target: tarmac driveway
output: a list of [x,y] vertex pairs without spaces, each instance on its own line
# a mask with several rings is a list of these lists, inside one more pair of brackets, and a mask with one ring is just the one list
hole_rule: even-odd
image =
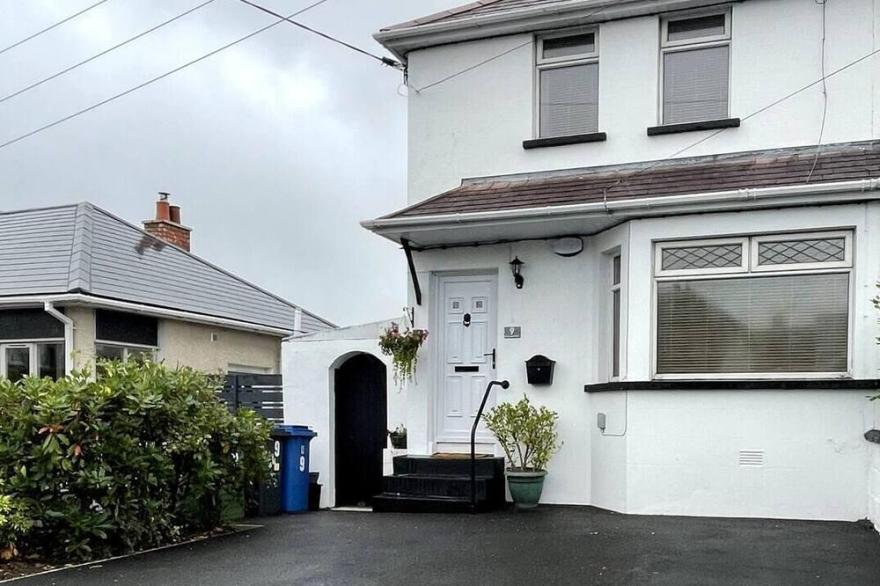
[[793,584],[880,584],[880,535],[864,525],[852,523],[639,516],[619,515],[587,507],[545,507],[530,513],[505,512],[483,515],[417,515],[346,512],[325,512],[259,520],[265,527],[191,545],[28,579],[16,584],[94,585],[99,584],[151,585],[164,584],[211,585],[280,584],[673,584],[677,586],[695,584]]

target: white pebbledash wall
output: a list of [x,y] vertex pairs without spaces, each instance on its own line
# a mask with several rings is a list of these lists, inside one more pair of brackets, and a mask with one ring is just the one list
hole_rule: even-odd
[[[377,322],[369,324],[321,332],[288,340],[282,344],[282,370],[284,385],[284,419],[287,424],[298,424],[310,426],[319,435],[310,443],[310,471],[320,473],[319,481],[323,484],[320,507],[335,507],[335,476],[334,373],[347,359],[360,354],[369,354],[382,361],[387,368],[387,422],[390,430],[401,424],[406,424],[406,391],[395,385],[390,357],[384,356],[378,348],[378,336],[391,322]],[[386,461],[390,454],[386,453]]]
[[[854,228],[855,261],[852,308],[852,374],[858,378],[878,378],[878,314],[871,303],[880,275],[880,268],[872,259],[880,258],[880,203],[714,214],[634,221],[586,240],[584,253],[570,259],[554,256],[547,241],[417,252],[416,265],[424,293],[423,304],[416,309],[416,326],[430,328],[436,274],[461,271],[496,271],[499,276],[498,305],[498,377],[511,380],[511,388],[496,395],[502,401],[513,401],[526,393],[534,403],[545,405],[560,413],[559,432],[563,446],[550,465],[542,502],[592,505],[629,513],[857,520],[868,516],[867,487],[871,454],[877,467],[879,446],[867,443],[862,434],[873,425],[873,408],[864,391],[656,391],[584,393],[584,384],[608,381],[608,251],[621,250],[623,259],[622,381],[650,381],[652,374],[652,243],[658,239],[712,237],[739,234],[842,228]],[[432,376],[436,364],[434,338],[430,337],[421,354],[419,384],[409,386],[407,417],[410,453],[433,453]],[[557,361],[553,386],[536,388],[526,383],[524,361],[534,354],[544,354]],[[525,288],[516,290],[507,264],[515,255],[524,261]],[[760,468],[739,465],[739,450],[762,450],[765,461]],[[502,339],[500,328],[510,325],[522,326],[521,339]],[[604,434],[597,428],[596,417],[601,412],[608,416]],[[880,471],[873,471],[872,481],[880,498]]]
[[[705,135],[692,133],[647,137],[645,128],[659,124],[658,107],[660,26],[658,15],[601,23],[599,30],[599,130],[608,134],[606,142],[527,150],[522,149],[522,140],[534,138],[534,49],[530,44],[420,93],[410,90],[408,104],[409,201],[416,202],[457,186],[462,178],[664,159]],[[732,20],[730,116],[743,118],[820,77],[821,6],[813,0],[750,0],[732,3]],[[687,156],[814,144],[819,137],[822,115],[822,88],[818,85],[686,152]],[[828,79],[828,113],[823,143],[865,140],[880,137],[880,55]],[[880,47],[880,0],[847,0],[827,2],[826,72],[830,72]],[[423,87],[529,41],[532,36],[523,34],[435,47],[408,54],[410,87]]]
[[[560,412],[559,431],[563,446],[551,463],[543,500],[549,503],[590,504],[622,512],[856,520],[868,516],[880,523],[880,446],[866,442],[862,433],[879,423],[864,391],[697,391],[584,393],[584,384],[608,381],[608,251],[623,252],[622,380],[651,380],[653,321],[652,245],[654,240],[845,227],[855,229],[855,262],[852,307],[852,375],[857,378],[878,378],[878,314],[871,303],[878,280],[880,206],[868,204],[638,220],[588,239],[583,254],[568,259],[555,256],[545,241],[417,253],[415,261],[425,299],[416,312],[416,326],[430,328],[436,274],[460,271],[498,272],[498,376],[512,381],[499,400],[515,400],[523,394]],[[455,187],[465,178],[664,159],[705,136],[705,132],[648,137],[645,128],[658,124],[660,17],[648,16],[601,23],[599,30],[599,130],[609,134],[606,142],[524,150],[521,141],[534,137],[534,48],[528,45],[496,59],[488,60],[531,39],[531,35],[516,35],[435,47],[408,54],[410,87],[419,88],[484,61],[482,66],[422,92],[409,91],[408,200],[413,203]],[[812,0],[751,0],[732,4],[730,117],[745,117],[820,77],[822,7]],[[822,87],[817,86],[686,152],[687,156],[816,144],[822,119]],[[875,57],[829,79],[825,143],[880,139],[880,57]],[[827,2],[826,70],[830,72],[880,47],[880,0]],[[408,388],[407,417],[410,452],[432,453],[433,447],[432,377],[436,338],[430,338],[421,355],[419,384]],[[551,387],[528,386],[523,361],[539,352],[557,361],[555,379]],[[739,450],[764,450],[766,463],[760,468],[739,466]],[[507,263],[516,255],[524,261],[525,288],[515,290]],[[500,327],[522,325],[522,339],[503,340]],[[608,416],[604,435],[595,425],[599,412]]]
[[[870,459],[868,477],[868,513],[867,517],[871,520],[876,528],[880,531],[880,444],[869,444]],[[873,407],[873,429],[880,429],[880,402],[874,402]]]

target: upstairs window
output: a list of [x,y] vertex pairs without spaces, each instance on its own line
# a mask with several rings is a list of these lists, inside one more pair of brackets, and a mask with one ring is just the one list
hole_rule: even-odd
[[791,376],[841,376],[848,372],[851,275],[852,267],[852,232],[822,232],[657,244],[655,262],[656,286],[656,374],[661,377],[740,377],[751,378],[784,374]]
[[590,30],[560,35],[546,36],[538,39],[537,54],[538,101],[538,122],[540,139],[594,133],[598,131],[598,54],[597,31]]
[[726,11],[721,13],[683,18],[671,17],[663,20],[661,57],[662,61],[662,121],[663,125],[724,119],[729,117],[730,13]]

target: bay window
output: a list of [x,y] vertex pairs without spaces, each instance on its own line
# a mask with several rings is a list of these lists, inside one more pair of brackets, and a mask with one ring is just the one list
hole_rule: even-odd
[[760,236],[712,241],[657,243],[655,258],[656,320],[656,375],[688,377],[777,375],[840,376],[849,371],[849,317],[852,259],[852,236],[850,232],[819,233]]

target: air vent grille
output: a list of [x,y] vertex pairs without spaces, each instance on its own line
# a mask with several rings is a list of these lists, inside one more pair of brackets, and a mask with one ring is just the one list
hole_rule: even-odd
[[747,467],[762,467],[764,464],[764,450],[740,450],[738,461],[740,466]]

